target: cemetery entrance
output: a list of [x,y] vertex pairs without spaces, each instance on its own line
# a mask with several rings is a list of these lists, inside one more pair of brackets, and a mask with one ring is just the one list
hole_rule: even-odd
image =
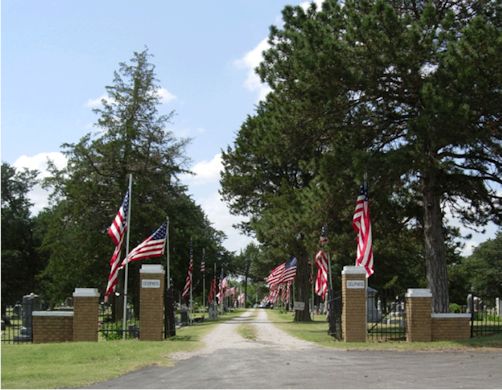
[[99,308],[99,315],[98,340],[116,340],[123,339],[125,334],[125,339],[133,339],[139,337],[139,322],[133,306],[132,301],[128,301],[126,310],[127,318],[124,329],[123,317],[122,316],[123,310],[114,310],[112,304],[108,303],[100,303]]
[[406,319],[405,300],[403,295],[395,295],[393,291],[378,291],[368,286],[367,291],[367,316],[368,340],[379,341],[406,341]]

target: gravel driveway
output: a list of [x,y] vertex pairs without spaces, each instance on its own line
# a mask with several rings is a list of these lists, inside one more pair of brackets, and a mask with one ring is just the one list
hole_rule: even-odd
[[[177,363],[172,367],[150,367],[133,372],[112,380],[95,384],[92,388],[372,388],[500,388],[502,384],[502,352],[411,352],[381,351],[348,351],[328,349],[291,337],[267,320],[266,310],[259,310],[257,318],[253,318],[250,312],[220,325],[204,338],[205,347],[199,351],[170,355]],[[257,327],[257,341],[244,340],[235,330],[240,323],[250,323]]]

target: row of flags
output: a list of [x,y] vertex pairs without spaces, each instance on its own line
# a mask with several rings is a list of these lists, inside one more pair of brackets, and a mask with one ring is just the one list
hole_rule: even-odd
[[120,257],[125,234],[128,228],[128,220],[127,216],[129,212],[130,193],[128,189],[119,210],[107,232],[114,243],[115,247],[110,263],[110,272],[107,287],[105,293],[105,301],[107,301],[109,296],[114,292],[118,281],[118,271],[123,268],[129,263],[135,261],[162,256],[164,251],[167,233],[167,224],[163,223],[156,231],[136,247],[120,262]]
[[293,255],[289,260],[275,267],[266,279],[270,292],[268,299],[270,302],[275,303],[280,295],[285,303],[289,302],[290,290],[291,284],[293,283],[296,276],[297,264],[297,259]]
[[[352,221],[352,225],[357,237],[356,266],[364,267],[368,278],[374,273],[374,266],[371,225],[368,200],[368,190],[366,180],[361,187],[356,201],[356,205]],[[270,302],[275,303],[282,292],[283,302],[288,302],[290,285],[295,277],[289,278],[296,273],[296,258],[292,257],[289,262],[283,263],[274,268],[266,279],[270,292],[269,297],[266,299]],[[324,250],[320,249],[315,256],[315,263],[317,267],[317,273],[315,281],[315,292],[324,301],[329,287],[329,258]],[[319,242],[322,247],[328,243],[327,231],[327,227],[323,226],[321,230],[320,238]],[[294,258],[294,273],[292,262]]]
[[[119,209],[107,232],[115,245],[114,251],[110,260],[110,272],[105,293],[105,301],[108,301],[110,295],[115,291],[118,280],[118,272],[131,262],[158,257],[164,255],[168,228],[167,223],[163,223],[153,234],[148,237],[136,247],[121,261],[121,256],[122,246],[128,227],[128,218],[130,202],[130,188],[126,193]],[[190,259],[185,286],[183,290],[182,295],[186,300],[189,295],[192,284],[193,262],[192,242],[190,240]],[[205,259],[203,258],[201,265],[201,271],[205,274]]]
[[[125,234],[128,228],[128,218],[130,203],[130,189],[125,195],[117,214],[107,231],[115,246],[110,262],[110,272],[105,293],[105,302],[115,290],[118,280],[118,271],[124,267],[130,262],[162,256],[164,251],[167,234],[167,224],[163,223],[157,230],[129,253],[120,262],[122,246]],[[357,245],[356,266],[365,267],[367,278],[374,273],[374,267],[371,225],[368,201],[368,191],[366,181],[360,189],[352,222],[353,228],[357,235]],[[289,260],[276,266],[266,279],[270,290],[269,301],[275,302],[281,292],[283,302],[289,302],[290,288],[296,276],[297,262],[296,257],[292,256]],[[328,289],[329,271],[329,259],[322,248],[315,256],[315,263],[318,269],[315,284],[315,293],[324,300]],[[222,276],[220,280],[219,292],[217,292],[216,275],[211,282],[208,298],[209,305],[217,298],[221,302],[228,285],[227,279]],[[193,267],[193,257],[192,244],[190,240],[190,258],[185,285],[182,292],[182,297],[188,299],[191,295]],[[328,241],[326,225],[321,229],[320,245],[324,246]],[[201,265],[201,272],[205,273],[205,261],[204,256]]]

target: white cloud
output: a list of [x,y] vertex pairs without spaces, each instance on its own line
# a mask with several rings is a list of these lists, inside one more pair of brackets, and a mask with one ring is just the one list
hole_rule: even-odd
[[315,3],[318,11],[322,9],[322,5],[324,2],[324,0],[315,0],[313,1],[306,1],[301,3],[300,5],[305,11],[310,7],[311,3]]
[[107,94],[102,94],[102,95],[93,99],[88,99],[85,105],[87,107],[93,109],[98,108],[102,106],[102,100],[109,101],[107,102],[111,102],[114,100],[110,98],[109,98]]
[[166,104],[172,101],[177,99],[177,97],[166,89],[162,87],[157,90],[157,96],[159,97],[162,104]]
[[[94,109],[102,106],[102,101],[105,100],[111,103],[115,100],[111,98],[105,93],[100,96],[92,99],[88,99],[85,105],[86,107]],[[166,104],[178,98],[172,93],[162,86],[161,88],[157,89],[156,94],[160,100],[161,104]]]
[[240,59],[235,61],[234,63],[237,67],[247,69],[247,76],[244,82],[245,88],[252,92],[258,92],[258,100],[264,100],[266,96],[272,89],[266,84],[262,83],[258,75],[256,74],[255,69],[263,60],[263,52],[271,47],[266,38],[259,42],[257,46],[248,52]]
[[[259,42],[256,47],[247,52],[243,57],[233,62],[237,67],[247,69],[247,75],[244,84],[245,88],[252,92],[257,92],[257,101],[264,100],[271,90],[270,86],[265,83],[262,83],[258,75],[256,74],[255,69],[263,60],[263,52],[269,49],[270,45],[268,42],[268,38],[265,38]],[[299,4],[305,11],[309,7],[312,1],[306,1]],[[322,8],[322,4],[325,0],[315,0],[312,2],[316,3],[318,10]],[[281,25],[283,24],[282,20],[279,16],[275,24]]]
[[47,169],[47,161],[52,160],[58,169],[66,168],[67,161],[66,157],[62,153],[58,152],[42,152],[44,153],[39,153],[33,156],[21,155],[12,165],[17,169],[27,168],[31,170],[38,170],[40,173],[38,178],[44,178],[49,175]]
[[[50,158],[58,169],[62,169],[66,167],[67,161],[66,157],[61,152],[46,152],[44,153],[40,153],[33,156],[21,155],[12,165],[17,169],[21,169],[26,168],[32,170],[38,170],[39,172],[38,179],[40,180],[49,176],[49,172],[47,170],[47,162]],[[48,198],[50,192],[42,188],[40,184],[36,184],[28,194],[28,197],[33,204],[31,210],[32,214],[36,215],[45,207],[49,206]]]
[[217,153],[210,161],[204,160],[199,162],[194,165],[190,170],[196,175],[183,175],[182,179],[190,185],[199,185],[214,184],[218,184],[220,176],[220,173],[223,167],[222,164],[221,154]]
[[242,218],[231,214],[226,204],[222,201],[218,192],[220,173],[222,169],[222,157],[219,152],[210,160],[204,160],[196,163],[191,169],[196,175],[183,175],[181,179],[187,185],[196,203],[200,205],[215,228],[222,231],[226,234],[227,238],[223,243],[226,248],[231,251],[238,251],[245,248],[247,244],[254,240],[240,233],[240,232],[232,226],[242,222]]
[[243,218],[230,214],[227,206],[221,199],[216,190],[215,192],[206,197],[199,199],[196,198],[196,202],[199,203],[213,225],[215,229],[223,231],[227,237],[223,244],[229,251],[238,251],[242,250],[250,243],[254,241],[253,239],[240,233],[240,232],[232,226],[241,222]]

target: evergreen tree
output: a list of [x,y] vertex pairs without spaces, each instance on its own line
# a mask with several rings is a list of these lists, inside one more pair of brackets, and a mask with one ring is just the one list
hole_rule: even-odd
[[[426,2],[347,1],[341,4],[333,0],[326,0],[319,11],[313,3],[306,11],[299,7],[286,7],[283,12],[284,26],[271,28],[269,40],[270,45],[258,70],[262,80],[271,86],[272,92],[240,129],[235,145],[223,155],[225,171],[222,177],[223,193],[234,211],[251,217],[248,227],[262,243],[272,239],[272,224],[264,221],[267,214],[283,217],[288,204],[292,219],[302,222],[311,243],[323,223],[328,222],[339,250],[347,252],[349,232],[349,225],[359,182],[366,171],[369,178],[376,253],[383,265],[408,263],[396,272],[406,281],[421,279],[415,274],[425,264],[427,283],[433,293],[433,305],[436,312],[448,311],[447,261],[453,231],[447,227],[444,219],[446,206],[466,224],[483,225],[490,220],[500,224],[502,213],[501,199],[492,183],[501,184],[502,150],[501,111],[502,49],[500,8],[495,1],[481,3],[436,1]],[[274,206],[288,190],[296,201],[284,197],[284,208]],[[416,244],[419,233],[423,237],[421,246]]]
[[[52,196],[53,202],[43,247],[49,254],[49,263],[43,274],[47,293],[52,301],[56,302],[71,294],[76,286],[97,286],[103,293],[109,272],[109,263],[114,247],[106,232],[117,212],[127,188],[128,174],[133,176],[131,203],[130,250],[139,244],[169,217],[170,221],[171,271],[175,289],[183,288],[189,256],[189,239],[193,239],[195,255],[205,247],[209,266],[219,257],[230,256],[221,245],[224,235],[212,228],[202,210],[190,197],[178,178],[181,173],[187,172],[184,150],[188,140],[176,138],[168,127],[174,113],[162,116],[157,109],[160,104],[159,91],[160,87],[155,77],[155,67],[149,61],[148,50],[134,54],[129,63],[121,63],[118,71],[114,75],[113,84],[106,87],[108,97],[102,100],[102,107],[95,110],[98,117],[96,125],[100,131],[96,134],[87,134],[76,143],[63,144],[63,152],[68,160],[67,168],[59,171],[52,166],[52,177],[45,182],[54,189]],[[139,281],[139,268],[144,262],[166,263],[166,257],[129,264],[129,293],[138,304],[137,288]]]
[[18,171],[7,163],[2,163],[1,170],[1,248],[2,294],[1,298],[2,304],[2,314],[4,314],[6,306],[14,304],[22,300],[23,295],[35,292],[37,287],[36,274],[40,271],[43,264],[36,251],[37,243],[34,233],[34,221],[30,214],[31,203],[28,198],[28,194],[35,184],[38,172],[26,169]]

